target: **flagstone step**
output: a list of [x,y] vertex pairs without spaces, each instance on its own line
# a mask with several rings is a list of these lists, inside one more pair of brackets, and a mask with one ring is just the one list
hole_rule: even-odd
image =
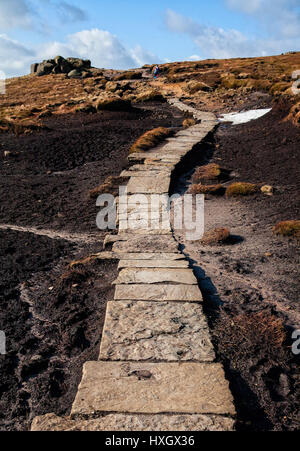
[[231,393],[221,365],[212,363],[150,363],[128,362],[87,362],[83,368],[83,376],[71,412],[71,417],[84,416],[94,416],[102,412],[155,414],[170,413],[177,413],[235,415],[235,410]]
[[[109,414],[103,415],[98,418],[84,419],[65,417],[59,417],[54,414],[48,414],[43,416],[37,417],[33,420],[31,431],[37,432],[42,431],[90,431],[94,432],[99,431],[139,431],[175,431],[173,432],[182,431],[233,431],[235,420],[229,417],[217,415],[205,415],[191,414],[193,415],[184,414],[178,415],[174,414],[170,415],[156,414],[157,415],[129,414],[120,413],[118,414]],[[123,440],[117,436],[110,439],[115,441],[111,445],[123,445],[116,440]]]
[[196,361],[201,362],[214,361],[215,356],[206,319],[203,313],[202,306],[198,304],[166,302],[108,302],[104,331],[102,337],[99,360],[116,361]]
[[114,284],[149,284],[166,283],[170,282],[178,284],[193,285],[198,285],[197,280],[193,273],[192,269],[162,268],[123,268],[119,273],[119,275]]
[[116,242],[112,248],[113,252],[123,252],[127,253],[134,252],[134,253],[143,252],[160,253],[164,252],[171,253],[179,253],[178,244],[171,235],[151,235],[141,235],[130,238],[126,241],[122,242]]
[[179,252],[175,253],[166,253],[162,252],[158,253],[137,253],[131,252],[133,253],[114,252],[110,251],[107,251],[95,254],[94,253],[95,258],[105,260],[109,259],[113,260],[117,259],[118,260],[141,261],[147,261],[151,262],[153,260],[157,260],[157,259],[161,260],[174,261],[185,261],[184,255]]
[[188,261],[184,260],[173,261],[171,260],[120,260],[118,267],[119,270],[125,268],[187,268],[190,266],[189,265]]
[[202,295],[197,285],[189,285],[157,284],[134,284],[130,285],[116,285],[115,295],[114,298],[116,301],[123,300],[150,301],[166,301],[189,302],[202,302]]
[[127,186],[127,190],[128,194],[161,194],[168,193],[170,184],[170,176],[157,177],[159,176],[138,176],[136,177],[131,177],[129,181]]

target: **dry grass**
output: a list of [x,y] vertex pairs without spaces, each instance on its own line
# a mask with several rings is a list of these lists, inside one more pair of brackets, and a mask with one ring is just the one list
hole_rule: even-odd
[[127,183],[128,182],[128,178],[126,177],[110,176],[105,180],[105,182],[99,186],[94,188],[95,189],[90,190],[88,194],[90,199],[95,199],[101,194],[111,194],[115,196],[119,195],[119,187]]
[[118,81],[127,80],[137,80],[142,79],[142,72],[136,71],[126,71],[114,77],[114,80]]
[[231,317],[223,311],[213,332],[218,340],[218,349],[221,354],[232,362],[237,362],[243,359],[248,359],[255,355],[258,360],[262,358],[272,361],[279,359],[284,351],[284,344],[286,337],[282,320],[277,318],[269,312],[263,311],[264,312],[245,313]]
[[288,115],[287,120],[291,120],[295,126],[296,126],[300,127],[300,102],[298,102],[291,108],[289,116]]
[[227,89],[235,89],[247,86],[248,82],[247,80],[241,79],[237,79],[234,74],[224,74],[222,75],[221,76],[221,86]]
[[[240,97],[250,91],[262,91],[270,94],[273,96],[290,96],[291,100],[295,103],[300,100],[293,97],[290,89],[293,83],[292,76],[292,72],[300,68],[300,52],[294,52],[292,53],[269,57],[247,58],[241,58],[218,60],[209,60],[198,62],[167,63],[161,66],[163,76],[161,77],[162,87],[176,93],[175,87],[177,84],[178,90],[184,91],[184,95],[192,99],[200,94],[203,102],[209,106],[213,102],[223,104],[222,100],[227,93],[232,97],[236,96]],[[202,86],[206,91],[205,84],[208,92],[201,91]],[[288,119],[292,119],[291,115]],[[299,121],[299,117],[295,123]]]
[[195,184],[199,184],[203,182],[205,183],[208,182],[212,181],[213,182],[222,180],[226,180],[229,176],[230,171],[228,171],[216,164],[212,163],[207,165],[198,167],[194,173],[192,177],[192,182]]
[[60,276],[59,283],[59,287],[60,289],[64,288],[65,289],[72,289],[72,287],[79,285],[83,283],[89,278],[90,274],[89,272],[84,269],[78,269],[74,268],[72,269],[68,269],[65,273]]
[[[239,58],[223,60],[210,60],[194,62],[169,63],[161,66],[161,77],[154,83],[140,79],[141,71],[127,71],[123,72],[108,70],[91,70],[92,76],[86,79],[69,79],[63,74],[52,74],[44,77],[26,76],[7,80],[6,94],[1,97],[0,126],[0,133],[9,132],[20,124],[29,123],[25,133],[31,133],[33,125],[40,126],[42,118],[49,114],[59,115],[75,113],[78,106],[83,111],[96,101],[100,94],[104,94],[107,82],[126,80],[137,80],[131,83],[131,93],[126,95],[126,99],[139,102],[156,101],[165,101],[164,93],[179,97],[183,95],[192,100],[200,95],[205,108],[217,104],[222,107],[227,94],[231,98],[242,96],[249,91],[264,91],[278,97],[288,95],[294,105],[288,118],[293,121],[295,125],[300,126],[299,96],[293,96],[290,89],[293,82],[291,74],[300,67],[300,52],[296,52],[277,56],[256,58]],[[110,101],[99,102],[99,109],[105,108],[123,111],[129,108],[129,104]],[[122,96],[124,88],[119,82],[116,93],[125,100]],[[9,125],[3,122],[10,121]],[[149,70],[154,66],[148,66]]]
[[190,194],[203,194],[220,195],[224,195],[225,193],[225,189],[221,184],[213,185],[194,184],[190,186],[189,191]]
[[252,195],[258,192],[259,192],[259,188],[257,185],[249,183],[238,182],[230,185],[226,190],[226,197],[245,196]]
[[165,99],[161,92],[157,90],[150,90],[143,92],[136,97],[136,102],[140,102],[157,101],[165,101]]
[[202,240],[201,238],[201,243],[205,245],[218,245],[227,242],[230,236],[230,232],[229,229],[225,228],[217,228],[210,231],[204,233]]
[[144,134],[132,145],[130,149],[130,153],[133,153],[142,151],[146,151],[156,146],[167,138],[173,135],[174,131],[170,129],[162,127],[160,127],[149,131]]
[[109,111],[128,111],[132,108],[130,100],[126,100],[118,97],[112,97],[107,99],[102,99],[98,101],[96,106],[98,111],[104,111],[102,110]]
[[97,258],[97,255],[91,255],[89,256],[84,258],[80,260],[73,261],[72,260],[68,266],[69,269],[79,268],[83,266],[87,265],[94,262]]
[[182,124],[184,129],[185,128],[186,129],[192,126],[196,125],[196,120],[192,118],[186,118],[186,120],[185,118]]
[[212,91],[212,89],[209,85],[205,84],[207,83],[201,82],[192,81],[187,83],[186,89],[190,94],[194,94],[200,91],[201,92],[208,92]]
[[300,220],[290,220],[288,221],[284,221],[280,222],[273,227],[273,233],[277,235],[284,236],[300,238]]

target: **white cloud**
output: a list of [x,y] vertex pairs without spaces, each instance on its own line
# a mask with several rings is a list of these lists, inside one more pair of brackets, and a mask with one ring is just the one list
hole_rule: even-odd
[[132,57],[135,62],[136,66],[140,67],[146,64],[150,64],[161,63],[161,59],[152,53],[144,49],[139,45],[138,44],[135,48],[130,51]]
[[0,34],[0,69],[5,73],[8,78],[17,74],[23,74],[29,72],[29,66],[34,58],[35,56],[35,51],[31,49],[27,48],[20,43],[16,41],[11,39],[5,34]]
[[247,0],[246,2],[242,2],[239,0],[225,0],[225,2],[230,8],[254,17],[268,32],[276,36],[278,39],[285,38],[299,37],[300,31],[300,7],[299,0]]
[[188,61],[197,61],[201,60],[201,57],[198,55],[190,55],[192,56],[188,57]]
[[64,42],[55,41],[40,45],[33,48],[27,48],[20,43],[12,40],[5,35],[0,35],[0,70],[4,71],[8,77],[18,75],[29,73],[30,64],[34,62],[39,62],[42,60],[52,58],[57,55],[61,55],[65,57],[79,57],[91,60],[93,66],[102,68],[127,69],[137,67],[149,63],[160,62],[160,59],[151,53],[145,51],[142,47],[137,46],[133,49],[127,49],[119,40],[116,36],[107,31],[95,29],[85,30],[68,36]]
[[187,34],[192,37],[193,40],[202,51],[203,56],[214,58],[228,58],[241,56],[241,52],[246,52],[245,44],[247,43],[247,38],[240,32],[236,30],[225,30],[221,28],[213,27],[209,27],[205,25],[197,23],[191,19],[183,16],[169,9],[166,11],[166,22],[167,28],[171,31]]
[[14,28],[18,27],[23,28],[28,28],[32,25],[31,10],[26,1],[27,0],[0,0],[0,29],[5,30]]
[[[166,12],[166,18],[165,20],[167,28],[171,31],[179,33],[183,33],[191,37],[196,45],[199,47],[202,53],[202,58],[229,58],[240,57],[263,56],[284,52],[290,50],[294,50],[300,47],[300,31],[297,23],[291,21],[291,26],[286,25],[286,30],[282,24],[280,33],[275,36],[271,35],[267,38],[248,37],[238,30],[232,29],[225,29],[217,27],[211,27],[196,22],[192,19],[181,15],[169,9]],[[253,11],[261,7],[261,3],[270,0],[252,0],[252,9]],[[227,0],[231,5],[241,3],[234,0]],[[295,30],[298,30],[296,39],[294,36]],[[282,2],[285,0],[274,0],[278,2]]]
[[60,1],[58,2],[54,2],[53,5],[57,10],[58,13],[60,17],[63,22],[79,22],[84,21],[87,19],[87,15],[84,10],[65,1]]
[[116,36],[112,35],[110,32],[97,29],[93,29],[91,30],[84,30],[68,36],[65,43],[57,42],[53,42],[43,45],[40,51],[44,56],[44,58],[49,58],[60,54],[65,57],[71,56],[91,59],[93,65],[97,67],[114,68],[121,69],[136,66],[136,61],[131,54],[121,43]]
[[225,0],[228,5],[228,6],[234,9],[236,9],[249,14],[254,13],[260,9],[262,5],[263,1],[264,0],[247,0],[246,2],[242,2],[239,0]]

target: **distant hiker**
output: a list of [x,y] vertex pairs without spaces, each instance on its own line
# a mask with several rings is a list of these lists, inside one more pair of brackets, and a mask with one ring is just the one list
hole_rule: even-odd
[[160,72],[160,68],[159,65],[156,65],[153,70],[153,78],[156,79],[158,78]]

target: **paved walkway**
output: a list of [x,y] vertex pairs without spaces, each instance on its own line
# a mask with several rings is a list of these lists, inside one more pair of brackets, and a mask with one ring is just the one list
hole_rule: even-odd
[[[107,237],[106,244],[112,244],[112,251],[104,253],[105,257],[113,256],[119,259],[119,275],[115,283],[115,299],[108,304],[98,362],[87,362],[84,366],[82,379],[72,408],[71,417],[59,418],[53,414],[36,418],[33,423],[32,430],[90,430],[129,431],[140,430],[173,431],[233,430],[235,410],[231,393],[221,364],[215,362],[215,355],[207,322],[202,307],[202,297],[192,270],[179,250],[168,221],[158,233],[155,223],[150,231],[146,219],[141,218],[138,229],[130,229],[122,210],[122,200],[118,200],[119,217],[119,235]],[[132,154],[129,158],[134,164],[123,175],[130,176],[128,194],[145,194],[145,204],[141,203],[141,210],[148,213],[148,199],[151,194],[168,194],[173,170],[180,160],[210,133],[218,123],[212,113],[202,113],[173,99],[169,102],[184,111],[191,112],[200,123],[181,132],[158,148],[146,152]]]

